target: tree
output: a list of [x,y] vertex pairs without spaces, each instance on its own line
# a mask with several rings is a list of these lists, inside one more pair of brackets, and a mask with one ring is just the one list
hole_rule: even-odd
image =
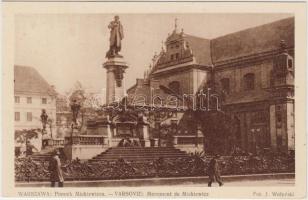
[[231,148],[236,144],[235,137],[236,133],[238,130],[238,121],[227,114],[223,112],[215,111],[211,112],[200,112],[195,115],[195,119],[199,122],[196,122],[200,125],[205,141],[205,151],[214,154],[218,153],[221,154],[226,154],[231,151]]
[[[74,87],[68,92],[66,94],[69,105],[67,106],[70,107],[73,103],[79,105],[78,113],[74,113],[77,114],[77,120],[79,124],[79,129],[81,130],[84,128],[86,120],[91,117],[96,116],[97,113],[101,107],[102,103],[102,101],[100,95],[96,93],[86,91],[86,90],[78,80],[74,85]],[[71,110],[71,108],[68,109]]]
[[[204,136],[204,150],[209,153],[215,154],[216,153],[221,153],[225,154],[231,151],[232,146],[236,144],[235,137],[237,131],[239,131],[239,121],[231,117],[231,115],[222,110],[220,110],[221,106],[224,102],[226,95],[224,91],[219,89],[218,84],[212,81],[208,81],[205,86],[201,88],[199,92],[197,92],[196,97],[199,94],[204,94],[204,91],[211,91],[211,93],[206,93],[205,98],[197,98],[195,107],[190,99],[182,99],[186,102],[188,109],[182,119],[186,120],[186,123],[183,123],[193,132],[197,130],[197,127],[201,127],[201,130]],[[159,87],[166,92],[175,96],[180,99],[183,98],[178,95],[171,89],[164,86]],[[212,105],[205,110],[201,109],[201,105]]]

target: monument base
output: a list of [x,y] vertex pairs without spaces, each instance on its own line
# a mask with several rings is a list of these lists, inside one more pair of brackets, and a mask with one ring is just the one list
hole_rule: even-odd
[[96,145],[65,145],[64,149],[64,153],[66,157],[66,159],[71,160],[75,159],[86,160],[90,159],[99,154],[102,152],[106,151],[109,147],[108,146]]
[[75,159],[77,158],[82,160],[89,159],[90,159],[108,149],[109,147],[107,143],[107,138],[103,136],[95,135],[78,135],[80,136],[65,137],[64,153],[66,158],[70,160]]

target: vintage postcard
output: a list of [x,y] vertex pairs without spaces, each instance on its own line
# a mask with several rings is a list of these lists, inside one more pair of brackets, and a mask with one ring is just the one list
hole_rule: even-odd
[[281,199],[306,197],[306,57],[306,3],[299,2],[135,2],[3,2],[2,123],[2,184],[4,196],[25,197],[54,197],[63,198],[72,197],[171,198],[175,197],[194,198],[276,198]]

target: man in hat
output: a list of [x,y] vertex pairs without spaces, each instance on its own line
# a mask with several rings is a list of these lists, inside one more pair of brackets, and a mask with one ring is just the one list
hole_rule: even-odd
[[49,166],[50,174],[51,187],[55,187],[55,183],[58,182],[58,187],[63,187],[64,183],[64,180],[62,172],[60,159],[59,157],[60,153],[57,149],[54,153],[54,154],[50,160]]
[[209,178],[208,187],[211,187],[212,183],[216,180],[216,181],[219,185],[220,186],[224,185],[223,184],[220,176],[220,172],[217,159],[219,158],[219,155],[215,155],[211,160],[209,164],[208,170],[207,171]]

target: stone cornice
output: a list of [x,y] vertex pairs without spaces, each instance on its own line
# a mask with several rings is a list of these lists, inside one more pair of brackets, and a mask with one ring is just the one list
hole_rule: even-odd
[[196,58],[195,60],[194,56],[189,56],[191,57],[182,58],[178,60],[174,60],[163,63],[156,64],[158,65],[154,67],[158,68],[156,69],[158,70],[167,68],[178,65],[192,62],[195,64],[196,64]]
[[50,92],[51,93],[45,92],[40,92],[24,91],[18,91],[14,90],[14,95],[17,96],[19,95],[30,96],[28,97],[33,96],[42,97],[47,96],[55,98],[57,95],[58,94],[53,94]]
[[226,108],[227,110],[231,110],[235,109],[239,112],[247,110],[257,110],[261,108],[265,108],[270,105],[277,103],[277,102],[282,103],[290,102],[293,103],[294,101],[295,100],[287,97],[285,97],[278,99],[272,98],[260,101],[243,102],[239,103],[235,103],[222,105],[222,107]]
[[[228,68],[239,67],[249,64],[260,62],[267,59],[270,59],[279,54],[279,49],[275,49],[277,50],[266,51],[251,55],[243,56],[231,59],[220,61],[214,63],[214,69],[217,71],[224,70]],[[293,51],[295,47],[291,47],[286,50],[290,51]]]
[[178,72],[186,71],[192,69],[198,69],[205,70],[210,70],[213,68],[210,66],[205,66],[196,64],[193,62],[189,62],[191,63],[186,63],[177,65],[163,69],[156,70],[156,71],[149,76],[156,77],[163,74],[168,74]]

